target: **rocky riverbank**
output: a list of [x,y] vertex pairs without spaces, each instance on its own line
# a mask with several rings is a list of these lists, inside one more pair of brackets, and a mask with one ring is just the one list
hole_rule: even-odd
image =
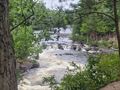
[[39,68],[40,65],[39,64],[36,60],[31,60],[28,59],[24,60],[17,60],[16,65],[16,69],[19,70],[20,73],[24,73],[31,69],[35,68]]

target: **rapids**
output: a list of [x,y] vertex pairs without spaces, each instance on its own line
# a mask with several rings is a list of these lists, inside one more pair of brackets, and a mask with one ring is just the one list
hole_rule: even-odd
[[[80,65],[83,70],[84,67],[87,63],[87,58],[86,54],[81,51],[75,51],[70,48],[70,46],[72,43],[72,42],[69,38],[70,33],[70,29],[66,29],[68,30],[62,31],[59,33],[63,33],[66,35],[62,35],[61,39],[58,41],[50,41],[48,42],[47,40],[47,44],[48,44],[46,49],[40,54],[39,55],[39,59],[37,61],[39,62],[40,66],[39,68],[30,70],[24,74],[24,75],[18,86],[19,90],[52,90],[49,87],[49,85],[46,85],[41,82],[43,82],[43,78],[46,77],[53,75],[54,75],[57,82],[60,83],[61,80],[66,73],[67,71],[67,67],[72,68],[74,67],[70,66],[70,62],[74,62],[78,65]],[[65,44],[63,46],[64,50],[58,49],[57,45],[58,43],[63,44],[64,41]],[[51,43],[53,44],[50,44]]]

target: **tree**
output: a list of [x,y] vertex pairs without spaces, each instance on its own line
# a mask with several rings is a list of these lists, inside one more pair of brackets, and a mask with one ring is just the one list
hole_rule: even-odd
[[118,11],[117,8],[117,0],[113,0],[113,5],[114,17],[115,21],[114,19],[115,24],[115,28],[118,42],[119,54],[119,58],[120,56],[120,37],[119,24],[118,12],[116,11]]
[[12,41],[12,37],[10,33],[9,24],[8,14],[9,10],[8,12],[9,7],[8,6],[9,0],[0,0],[0,90],[17,90],[17,84],[16,75],[15,71],[16,71],[15,63],[16,65],[15,60],[14,49],[12,43],[13,43]]
[[[102,27],[105,27],[106,26],[107,27],[107,30],[104,30],[102,29],[103,31],[112,32],[113,30],[110,30],[110,29],[115,29],[116,35],[117,36],[117,41],[118,41],[119,56],[120,56],[120,31],[119,31],[119,14],[118,13],[120,13],[118,9],[119,9],[119,3],[120,3],[120,0],[101,0],[100,2],[99,0],[80,0],[80,2],[79,5],[78,5],[79,7],[76,8],[75,12],[77,12],[78,18],[77,19],[80,19],[79,21],[82,21],[82,23],[79,24],[80,27],[80,24],[83,24],[84,29],[87,27],[87,29],[89,29],[91,26],[93,26],[93,25],[91,25],[90,26],[88,25],[89,24],[88,22],[90,19],[87,20],[86,22],[87,22],[87,23],[84,24],[83,23],[84,23],[87,18],[93,18],[93,17],[96,18],[94,20],[91,20],[92,22],[90,22],[90,24],[92,23],[93,24],[94,23],[95,28],[97,27],[98,29]],[[101,17],[101,20],[99,20],[99,22],[95,23],[93,21],[99,17]],[[101,29],[99,30],[96,29],[99,34],[101,32]],[[101,20],[103,21],[101,22]],[[86,26],[85,24],[87,24]],[[84,31],[83,29],[82,31]],[[104,34],[105,32],[103,32]],[[103,28],[106,29],[106,28]],[[106,22],[106,21],[108,21]],[[88,27],[90,27],[88,28]],[[111,28],[111,27],[113,27]],[[81,33],[81,31],[80,32]],[[82,18],[82,19],[81,19]],[[100,19],[100,18],[99,18]],[[88,23],[88,24],[87,23]],[[97,24],[98,24],[98,25]],[[97,25],[97,26],[96,26]],[[81,29],[80,29],[81,30]],[[88,30],[89,31],[89,30]]]

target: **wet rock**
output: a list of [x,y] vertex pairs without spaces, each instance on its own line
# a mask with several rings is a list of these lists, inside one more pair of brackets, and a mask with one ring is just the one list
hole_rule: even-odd
[[32,63],[29,62],[21,64],[19,68],[22,73],[27,71],[28,70],[32,67]]
[[111,48],[112,50],[117,51],[119,50],[115,48]]
[[37,61],[33,60],[32,61],[30,60],[20,60],[22,61],[17,61],[16,68],[18,71],[19,69],[21,73],[27,72],[29,70],[35,68],[39,68],[39,63]]
[[120,90],[120,81],[115,82],[111,83],[104,87],[99,90]]
[[54,54],[57,56],[62,56],[62,54]]
[[87,52],[90,54],[97,54],[101,52],[99,51],[93,51],[91,50]]
[[39,63],[36,63],[32,64],[32,65],[31,69],[35,68],[39,68],[40,67]]
[[35,59],[39,59],[39,54],[36,54],[35,57]]
[[81,47],[81,51],[86,53],[87,52],[86,49],[82,48]]
[[21,65],[19,69],[21,73],[23,73],[27,71],[27,68],[25,66]]
[[83,48],[87,51],[91,50],[91,47],[85,44]]
[[59,56],[62,56],[62,54],[59,54]]
[[58,49],[63,50],[64,50],[63,46],[60,44],[58,44]]
[[77,49],[76,45],[72,45],[71,48],[72,50],[76,50]]
[[98,51],[100,49],[97,47],[92,47],[93,52],[94,51]]
[[80,48],[79,46],[78,51],[81,51],[81,47]]
[[64,53],[64,55],[74,55],[71,53]]
[[114,50],[110,49],[101,49],[99,50],[101,53],[105,53],[109,54],[114,52]]
[[86,51],[90,51],[92,49],[90,47],[86,47],[84,48]]

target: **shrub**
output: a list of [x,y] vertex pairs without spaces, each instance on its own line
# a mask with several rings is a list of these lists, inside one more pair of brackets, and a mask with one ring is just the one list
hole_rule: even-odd
[[56,81],[54,76],[49,76],[51,77],[44,77],[43,80],[43,84],[45,84],[45,83],[50,85],[48,86],[52,89],[50,90],[53,90],[57,88],[57,81]]
[[101,54],[103,55],[94,56],[90,56],[88,60],[89,63],[88,64],[86,67],[87,68],[83,71],[78,72],[74,75],[70,74],[65,75],[65,76],[62,81],[60,85],[56,90],[98,90],[102,87],[109,83],[120,79],[119,77],[120,73],[120,63],[119,58],[117,54]]
[[97,88],[99,88],[113,81],[119,80],[120,68],[119,70],[120,64],[119,58],[117,54],[103,54],[101,55],[100,55],[96,57],[90,57],[89,59],[89,63],[87,67],[87,71],[90,79],[91,78],[93,80]]
[[107,48],[112,47],[112,42],[107,40],[100,40],[99,42],[98,40],[99,47],[106,48],[104,47],[109,47]]
[[32,54],[41,52],[42,50],[40,46],[35,46],[37,38],[34,36],[33,32],[32,27],[25,27],[27,28],[23,27],[19,27],[18,30],[12,32],[13,37],[14,41],[14,45],[16,57],[20,59],[25,59]]

